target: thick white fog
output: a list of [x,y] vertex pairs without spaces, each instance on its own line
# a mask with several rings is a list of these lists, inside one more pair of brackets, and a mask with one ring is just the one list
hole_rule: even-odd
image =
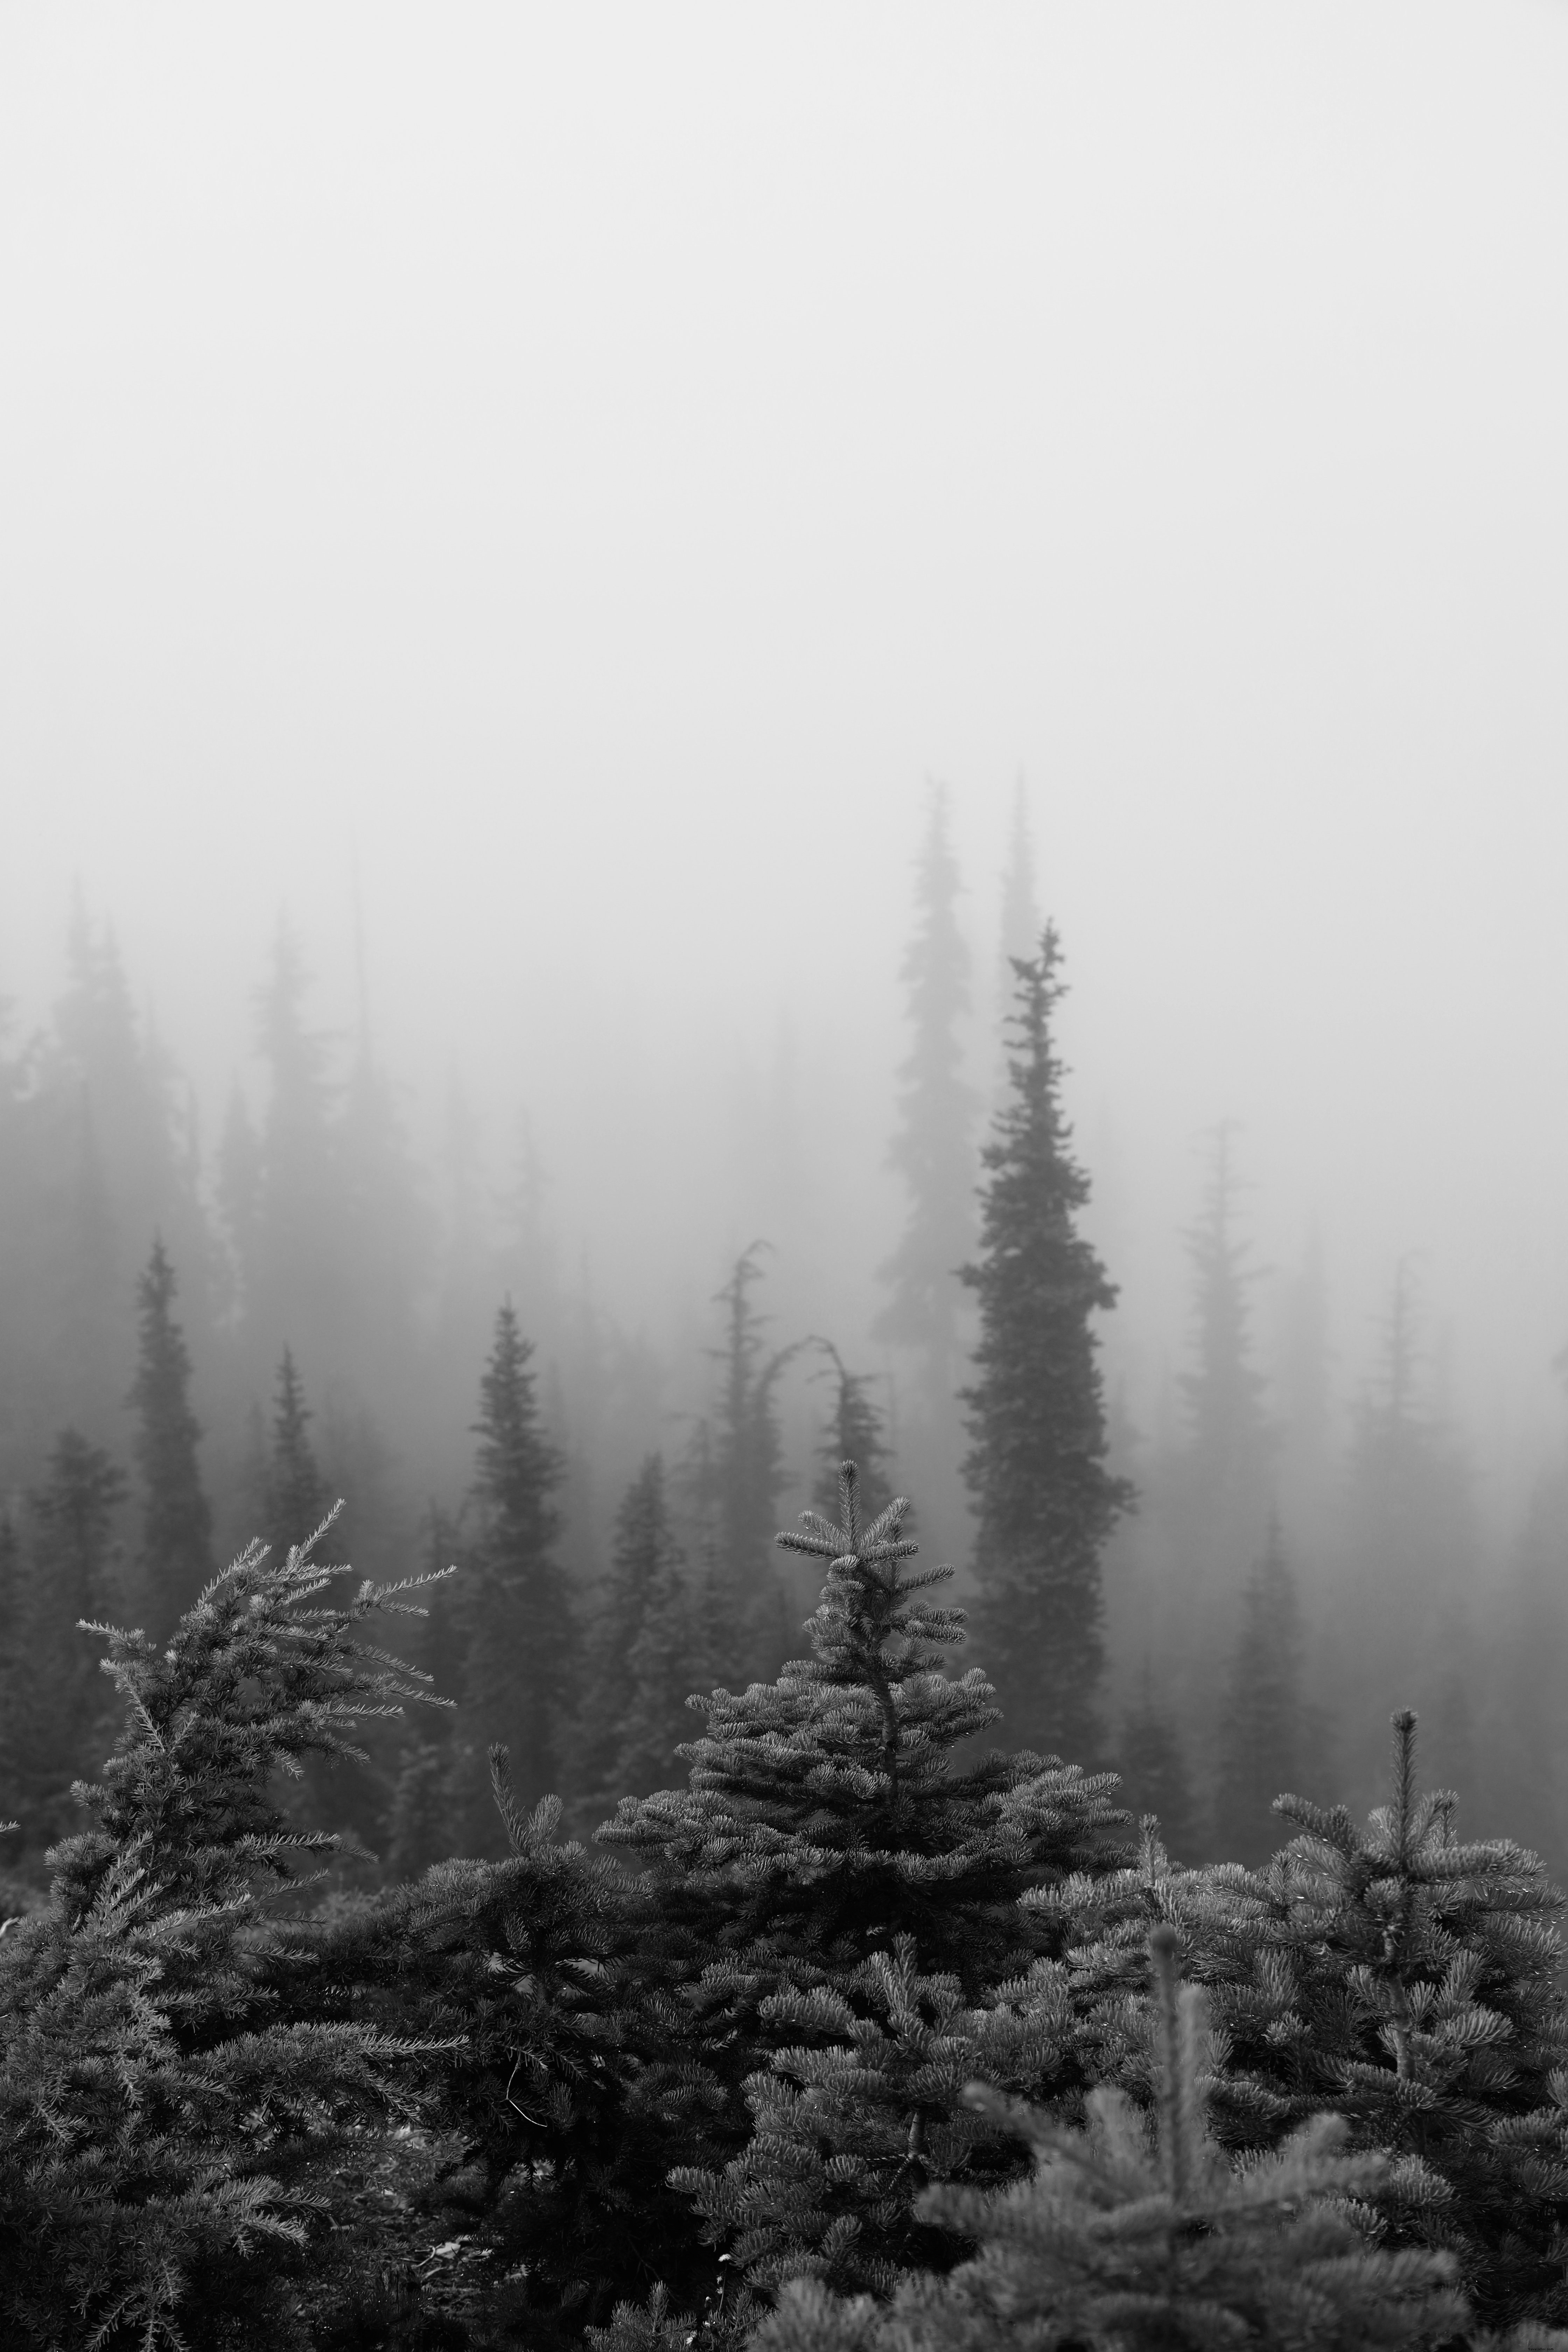
[[1148,1430],[1184,1347],[1183,1231],[1195,1211],[1205,1129],[1233,1118],[1258,1262],[1286,1276],[1321,1235],[1342,1400],[1365,1373],[1395,1262],[1412,1255],[1449,1403],[1509,1496],[1559,1439],[1552,1358],[1567,1339],[1568,705],[1568,15],[1525,0],[1313,5],[472,9],[10,6],[0,19],[0,981],[25,1034],[58,991],[71,887],[115,927],[133,988],[198,1090],[209,1145],[236,1077],[256,1095],[252,1002],[281,909],[299,925],[323,1024],[353,1028],[356,896],[373,1029],[432,1165],[454,1075],[477,1113],[498,1186],[527,1110],[561,1259],[658,1348],[696,1347],[728,1255],[775,1223],[769,1155],[794,1152],[816,1205],[789,1235],[805,1313],[837,1288],[859,1345],[900,1208],[884,1160],[901,1037],[898,971],[930,779],[949,785],[975,968],[975,1071],[992,1072],[999,878],[1015,779],[1027,779],[1043,908],[1061,924],[1071,987],[1062,1029],[1095,1234],[1123,1291],[1107,1356]]

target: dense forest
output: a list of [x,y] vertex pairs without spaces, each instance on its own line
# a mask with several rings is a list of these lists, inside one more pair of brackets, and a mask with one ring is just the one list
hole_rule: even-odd
[[[1391,1266],[1378,1363],[1338,1412],[1321,1265],[1305,1261],[1271,1354],[1262,1344],[1240,1135],[1215,1128],[1186,1237],[1192,1346],[1161,1436],[1140,1433],[1101,1365],[1118,1300],[1063,1103],[1064,944],[1039,909],[1021,803],[997,928],[999,1034],[973,1049],[974,976],[945,800],[935,794],[918,862],[889,1164],[904,1196],[869,1328],[793,1328],[775,1237],[720,1249],[682,1367],[563,1278],[527,1149],[499,1200],[455,1103],[443,1169],[424,1169],[364,1009],[347,1050],[313,1024],[306,950],[286,924],[256,994],[259,1101],[237,1086],[215,1152],[100,920],[74,910],[63,990],[45,1026],[0,1042],[0,2310],[17,2346],[715,2347],[812,2352],[976,2346],[1536,2342],[1568,2315],[1568,2021],[1550,1872],[1567,1866],[1568,1464],[1547,1468],[1489,1558],[1465,1442],[1435,1392],[1417,1267]],[[796,1144],[835,1155],[830,1117]]]

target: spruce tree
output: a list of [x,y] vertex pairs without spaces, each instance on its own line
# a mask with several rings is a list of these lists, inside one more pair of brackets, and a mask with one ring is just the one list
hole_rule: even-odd
[[1253,1866],[1266,1860],[1275,1845],[1273,1799],[1301,1785],[1307,1757],[1307,1717],[1302,1691],[1302,1637],[1297,1590],[1277,1519],[1270,1523],[1267,1545],[1247,1580],[1219,1727],[1214,1829],[1220,1856]]
[[583,1725],[577,1757],[579,1783],[601,1810],[625,1794],[640,1794],[658,1786],[668,1773],[678,1744],[689,1722],[683,1705],[692,1680],[690,1649],[693,1631],[685,1558],[674,1534],[662,1456],[648,1455],[622,1499],[616,1521],[611,1568],[602,1590],[586,1648]]
[[14,1713],[9,1729],[14,1777],[8,1809],[18,1816],[27,1847],[46,1846],[68,1819],[68,1792],[76,1775],[91,1764],[91,1746],[108,1720],[109,1696],[76,1627],[82,1619],[99,1616],[114,1598],[113,1527],[127,1489],[123,1475],[103,1451],[68,1429],[55,1442],[44,1484],[29,1492],[16,1561],[17,1666],[7,1693]]
[[[543,1429],[531,1363],[532,1351],[509,1300],[498,1312],[492,1349],[481,1382],[476,1469],[472,1492],[472,1643],[466,1671],[470,1737],[508,1747],[521,1799],[533,1804],[556,1782],[575,1699],[576,1636],[567,1580],[553,1554],[561,1520],[552,1499],[563,1478],[563,1460]],[[488,1830],[488,1816],[477,1811],[475,1821]]]
[[312,1415],[290,1348],[285,1347],[277,1373],[267,1469],[266,1514],[270,1540],[282,1557],[293,1544],[303,1543],[324,1521],[332,1501],[321,1472],[309,1433]]
[[153,1628],[167,1633],[213,1574],[211,1511],[202,1486],[195,1452],[201,1431],[188,1402],[190,1360],[182,1329],[171,1312],[177,1287],[174,1273],[160,1238],[139,1284],[140,1330],[139,1362],[130,1398],[140,1421],[134,1450],[143,1486],[143,1517],[137,1570]]
[[1037,894],[1034,848],[1029,823],[1027,795],[1022,775],[1016,783],[1001,898],[995,997],[997,1034],[1003,1038],[1015,989],[1014,961],[1029,959],[1040,936],[1041,920]]
[[776,1396],[778,1381],[801,1343],[767,1349],[766,1321],[751,1295],[761,1277],[765,1242],[757,1241],[742,1253],[714,1302],[724,1309],[724,1344],[710,1351],[720,1366],[720,1385],[712,1419],[699,1428],[685,1467],[685,1483],[699,1509],[709,1562],[705,1654],[713,1671],[731,1675],[770,1668],[779,1655],[782,1594],[773,1563],[772,1537],[783,1480],[782,1446]]
[[933,793],[917,881],[917,929],[901,967],[912,1040],[910,1055],[900,1070],[899,1126],[889,1156],[908,1193],[908,1219],[901,1240],[880,1271],[891,1295],[873,1327],[875,1335],[919,1357],[925,1409],[939,1423],[946,1415],[954,1385],[961,1295],[956,1273],[972,1248],[973,1231],[972,1135],[977,1101],[964,1079],[963,1027],[970,1010],[970,955],[957,922],[959,873],[950,836],[947,793],[940,787]]
[[1126,1712],[1115,1759],[1121,1782],[1121,1798],[1136,1817],[1153,1816],[1165,1848],[1183,1859],[1191,1860],[1199,1852],[1201,1838],[1198,1812],[1184,1744],[1173,1715],[1157,1699],[1151,1675],[1146,1665],[1134,1704]]
[[858,1465],[859,1507],[868,1522],[879,1516],[894,1498],[887,1472],[892,1454],[885,1434],[885,1417],[870,1393],[874,1381],[870,1374],[850,1372],[832,1341],[820,1340],[816,1343],[828,1355],[834,1384],[833,1407],[818,1447],[819,1475],[813,1505],[820,1517],[831,1522],[838,1507],[841,1465],[847,1458]]
[[1343,2126],[1325,2116],[1304,2126],[1279,2153],[1237,2171],[1206,2126],[1205,2023],[1201,1995],[1177,1981],[1175,1932],[1164,1927],[1152,1936],[1158,2064],[1156,2130],[1123,2092],[1102,2086],[1089,2095],[1086,2130],[973,2087],[976,2105],[1027,2139],[1035,2159],[1031,2176],[998,2192],[967,2186],[932,2189],[921,2201],[921,2220],[958,2231],[979,2250],[944,2278],[910,2278],[886,2312],[867,2297],[839,2303],[814,2279],[792,2285],[753,2338],[758,2352],[1071,2352],[1089,2345],[1126,2352],[1214,2352],[1218,2346],[1257,2347],[1259,2352],[1349,2352],[1452,2340],[1467,2315],[1447,2257],[1370,2246],[1357,2223],[1365,2200],[1392,2170],[1383,2158],[1345,2152]]
[[258,1543],[209,1586],[167,1644],[105,1627],[110,1679],[125,1705],[125,1734],[97,1783],[76,1791],[92,1823],[58,1849],[52,1900],[0,1944],[0,2328],[7,2345],[135,2344],[169,2352],[193,2342],[306,2352],[321,2288],[342,2266],[344,2141],[387,2117],[396,2074],[439,2045],[427,2037],[391,2038],[353,2016],[328,2021],[279,2013],[279,1986],[297,1971],[321,1993],[321,1976],[259,1908],[268,1891],[295,1884],[295,1865],[331,1842],[293,1832],[276,1801],[275,1776],[310,1756],[352,1756],[356,1722],[426,1695],[421,1683],[354,1639],[368,1613],[408,1601],[364,1584],[347,1607],[321,1604],[324,1579],[304,1550],[274,1563]]
[[821,1601],[809,1624],[814,1654],[740,1695],[718,1688],[700,1701],[707,1730],[681,1749],[690,1765],[688,1788],[626,1801],[600,1836],[647,1858],[673,1916],[699,1923],[705,1948],[773,1978],[803,1969],[809,1981],[851,1968],[900,1934],[911,1936],[922,1968],[954,1973],[970,1994],[1029,1958],[1030,1943],[1016,1901],[1029,1885],[1103,1860],[1111,1779],[996,1751],[960,1767],[953,1753],[998,1720],[991,1685],[978,1669],[952,1681],[942,1669],[942,1651],[963,1638],[963,1612],[933,1604],[931,1591],[952,1578],[950,1567],[906,1572],[917,1547],[900,1533],[906,1505],[900,1497],[867,1527],[860,1520],[856,1465],[842,1465],[838,1525],[808,1512],[778,1543],[827,1566]]
[[1102,1667],[1100,1551],[1116,1517],[1131,1504],[1131,1488],[1107,1470],[1105,1413],[1090,1318],[1117,1297],[1095,1250],[1075,1229],[1089,1182],[1072,1158],[1059,1097],[1061,1072],[1052,1036],[1052,1012],[1062,992],[1057,933],[1047,925],[1036,959],[1017,963],[1010,1095],[983,1153],[982,1256],[963,1272],[979,1299],[981,1324],[973,1385],[963,1392],[973,1444],[963,1467],[977,1509],[975,1634],[994,1671],[1012,1732],[1026,1745],[1063,1755],[1094,1756],[1103,1742],[1096,1700]]

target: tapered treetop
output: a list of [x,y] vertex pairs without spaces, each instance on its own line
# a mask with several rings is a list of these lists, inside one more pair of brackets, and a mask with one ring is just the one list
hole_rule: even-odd
[[1108,1471],[1105,1412],[1091,1319],[1118,1296],[1093,1246],[1076,1231],[1076,1216],[1089,1197],[1089,1181],[1071,1156],[1052,1031],[1060,950],[1054,927],[1047,926],[1036,959],[1017,961],[1009,1095],[984,1152],[981,1256],[963,1275],[978,1297],[982,1323],[973,1384],[964,1391],[973,1445],[963,1468],[978,1509],[976,1635],[993,1665],[1012,1736],[1048,1752],[1092,1756],[1101,1741],[1094,1696],[1103,1667],[1100,1551],[1118,1515],[1131,1505],[1131,1487]]
[[910,1574],[905,1565],[917,1548],[900,1532],[908,1504],[897,1498],[868,1527],[861,1524],[856,1465],[845,1463],[837,1526],[810,1511],[778,1543],[827,1565],[820,1605],[808,1623],[814,1655],[787,1664],[775,1682],[699,1698],[708,1729],[680,1751],[690,1764],[689,1789],[626,1801],[600,1836],[657,1857],[676,1905],[701,1916],[715,1946],[842,1968],[910,1933],[924,1962],[977,1983],[1006,1956],[1027,1957],[1018,1895],[1045,1876],[1097,1861],[1101,1826],[1112,1820],[1109,1778],[1086,1780],[1075,1767],[1043,1769],[1038,1757],[992,1754],[969,1766],[956,1765],[954,1751],[997,1720],[993,1686],[977,1669],[953,1680],[943,1670],[943,1651],[963,1639],[963,1612],[935,1604],[933,1593],[953,1575],[946,1566]]
[[171,1313],[178,1284],[160,1238],[139,1283],[139,1361],[130,1397],[140,1422],[134,1450],[144,1489],[139,1568],[151,1618],[161,1633],[171,1629],[213,1573],[211,1511],[201,1484],[195,1449],[202,1432],[187,1401],[191,1364],[183,1332]]

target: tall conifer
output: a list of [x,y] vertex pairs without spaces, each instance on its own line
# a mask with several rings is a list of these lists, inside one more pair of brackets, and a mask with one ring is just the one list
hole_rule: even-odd
[[1295,1581],[1277,1520],[1242,1595],[1241,1617],[1219,1728],[1215,1824],[1217,1851],[1225,1860],[1257,1866],[1273,1852],[1277,1835],[1271,1809],[1275,1797],[1299,1790],[1305,1777],[1306,1722],[1302,1691],[1302,1633]]
[[690,1725],[683,1703],[695,1677],[690,1652],[694,1634],[685,1561],[671,1522],[662,1456],[648,1455],[622,1499],[616,1517],[611,1569],[604,1586],[587,1652],[579,1774],[600,1808],[626,1794],[640,1794],[659,1785],[668,1774],[677,1745]]
[[1131,1490],[1106,1468],[1107,1432],[1090,1317],[1112,1306],[1117,1296],[1093,1247],[1075,1230],[1089,1186],[1070,1153],[1051,1023],[1062,988],[1057,932],[1047,925],[1036,959],[1017,962],[1009,1097],[983,1153],[982,1256],[963,1273],[979,1299],[981,1324],[973,1384],[964,1392],[973,1444],[963,1467],[978,1510],[976,1639],[993,1671],[1010,1732],[1026,1744],[1071,1756],[1094,1755],[1102,1740],[1095,1697],[1102,1669],[1100,1549]]
[[880,1270],[891,1294],[874,1328],[877,1336],[919,1354],[927,1403],[940,1417],[952,1395],[961,1294],[956,1272],[973,1244],[972,1134],[977,1102],[963,1076],[963,1025],[970,1011],[970,955],[956,919],[960,877],[951,841],[947,793],[940,787],[933,794],[917,882],[917,929],[902,965],[911,1036],[910,1053],[900,1070],[899,1122],[889,1160],[906,1187],[909,1207],[904,1236]]
[[[563,1460],[543,1429],[531,1363],[532,1351],[509,1300],[498,1312],[492,1351],[481,1380],[474,1497],[472,1643],[466,1677],[471,1719],[463,1728],[470,1739],[507,1745],[520,1799],[537,1802],[558,1779],[564,1736],[574,1705],[575,1633],[566,1579],[553,1553],[561,1522],[552,1499],[563,1477]],[[488,1790],[474,1790],[475,1821],[488,1834],[490,1811]]]
[[290,1546],[304,1542],[323,1521],[331,1502],[309,1433],[312,1416],[290,1348],[284,1348],[276,1380],[267,1474],[266,1503],[269,1538],[279,1557],[285,1557]]
[[142,1528],[138,1563],[142,1591],[155,1630],[167,1633],[213,1574],[211,1511],[201,1483],[195,1448],[202,1432],[188,1402],[190,1359],[182,1329],[171,1312],[178,1283],[160,1238],[139,1283],[139,1361],[130,1400],[137,1412],[139,1425],[134,1449],[143,1487]]
[[829,1358],[834,1386],[832,1411],[818,1448],[820,1468],[813,1506],[823,1519],[832,1521],[838,1508],[841,1465],[846,1459],[854,1460],[858,1467],[860,1507],[868,1521],[879,1517],[894,1497],[887,1469],[892,1454],[886,1438],[884,1415],[872,1397],[873,1376],[850,1371],[831,1341],[817,1342]]

